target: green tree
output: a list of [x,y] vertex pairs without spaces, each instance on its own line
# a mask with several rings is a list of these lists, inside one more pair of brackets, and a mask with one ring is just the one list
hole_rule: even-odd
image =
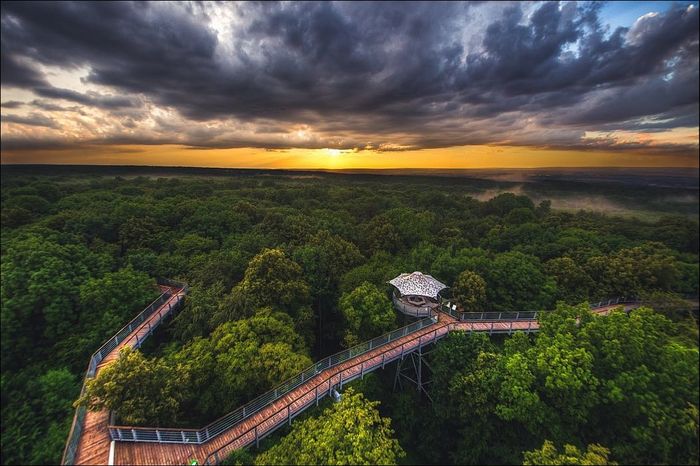
[[174,320],[174,333],[183,342],[198,336],[205,336],[212,328],[211,322],[213,318],[220,310],[224,299],[225,291],[223,283],[216,282],[211,286],[206,287],[198,284],[191,284],[188,294],[185,299],[185,306],[176,316]]
[[608,459],[610,453],[609,449],[597,444],[589,444],[585,452],[581,452],[576,446],[568,444],[564,445],[564,450],[561,454],[550,440],[545,440],[541,449],[523,452],[524,459],[522,465],[616,465],[617,463]]
[[586,271],[573,260],[569,257],[558,257],[548,261],[545,265],[545,270],[548,275],[553,277],[556,282],[558,292],[557,297],[572,304],[578,303],[587,299],[590,291],[594,286],[593,281]]
[[260,465],[271,464],[396,464],[405,454],[398,441],[392,438],[394,431],[390,428],[390,419],[381,417],[376,407],[380,403],[367,400],[361,393],[355,393],[351,387],[344,392],[340,402],[327,409],[318,417],[313,417],[294,424],[291,432],[277,444],[257,457],[255,463]]
[[248,306],[255,308],[267,306],[275,306],[292,314],[301,306],[308,303],[309,295],[309,286],[304,280],[301,267],[295,262],[289,259],[281,249],[265,249],[250,261],[247,268],[243,279],[234,290],[234,294],[240,296]]
[[145,358],[140,351],[135,351],[127,347],[120,351],[118,359],[98,372],[97,377],[87,381],[85,392],[76,403],[96,411],[106,409],[114,411],[121,422],[128,425],[143,425],[168,426],[176,422],[179,409],[189,382],[187,372],[181,366],[168,364],[163,360]]
[[284,311],[294,318],[296,329],[310,342],[313,338],[313,314],[309,306],[310,302],[310,288],[303,275],[301,267],[295,262],[287,257],[281,249],[264,249],[249,262],[242,281],[233,288],[230,295],[212,318],[212,326],[216,326],[226,322],[248,316],[256,309],[270,307]]
[[349,347],[379,335],[396,327],[396,315],[391,302],[384,293],[372,284],[365,282],[350,293],[343,294],[339,304],[340,310],[345,320],[346,326],[343,341],[345,346]]
[[470,312],[483,311],[485,307],[486,299],[486,282],[476,273],[469,270],[465,270],[456,279],[451,290],[453,298],[460,304],[464,311]]
[[556,286],[553,280],[544,274],[539,260],[535,257],[518,252],[510,252],[497,255],[489,266],[486,275],[488,301],[495,311],[503,311],[540,310],[551,308],[553,298],[556,291]]
[[291,318],[284,313],[267,308],[259,310],[250,318],[224,323],[215,329],[209,338],[196,338],[171,356],[173,366],[182,366],[189,376],[190,383],[186,390],[188,394],[187,406],[192,406],[195,412],[207,414],[209,420],[239,406],[243,402],[253,398],[307,368],[312,364],[305,342],[296,332]]

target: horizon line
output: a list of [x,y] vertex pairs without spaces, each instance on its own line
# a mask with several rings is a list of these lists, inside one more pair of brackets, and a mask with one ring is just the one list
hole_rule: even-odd
[[364,167],[344,168],[304,167],[286,168],[256,167],[230,167],[195,165],[159,165],[137,164],[86,164],[64,163],[8,163],[0,162],[0,166],[9,167],[36,166],[88,167],[113,167],[136,168],[173,168],[188,169],[245,170],[292,171],[328,171],[332,172],[341,171],[388,171],[407,170],[430,171],[473,171],[496,170],[570,170],[593,169],[692,169],[700,172],[700,166],[611,166],[554,166],[532,167],[488,167],[470,168],[438,167],[434,168],[416,167],[397,167],[375,168]]

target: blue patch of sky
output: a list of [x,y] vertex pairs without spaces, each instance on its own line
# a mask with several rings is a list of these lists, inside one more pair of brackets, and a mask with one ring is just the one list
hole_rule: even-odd
[[686,7],[691,4],[698,6],[698,1],[691,2],[657,1],[634,2],[632,1],[611,1],[604,4],[600,12],[600,18],[603,23],[609,25],[611,32],[620,27],[631,27],[638,18],[648,13],[656,12],[662,13],[670,9],[675,5]]

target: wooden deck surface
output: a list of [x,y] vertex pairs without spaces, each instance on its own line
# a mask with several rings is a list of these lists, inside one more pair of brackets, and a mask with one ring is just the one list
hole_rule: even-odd
[[[108,431],[109,417],[108,410],[96,412],[88,410],[85,417],[83,429],[75,458],[75,464],[108,464],[110,444],[110,440]],[[134,347],[137,341],[137,334],[140,340],[149,332],[149,325],[152,326],[163,318],[169,311],[169,306],[174,306],[184,295],[181,290],[171,287],[172,296],[159,307],[150,317],[137,327],[113,350],[109,353],[97,367],[96,374],[118,357],[119,350],[127,346]],[[166,291],[169,287],[160,286],[162,291]]]
[[[327,393],[342,380],[346,380],[372,368],[376,368],[392,358],[400,357],[402,350],[407,354],[422,343],[439,339],[451,330],[478,331],[501,331],[536,330],[539,326],[537,321],[461,322],[440,311],[438,322],[432,325],[323,371],[301,385],[291,392],[204,444],[183,444],[144,442],[115,442],[114,464],[123,465],[167,465],[186,464],[195,458],[202,465],[207,456],[217,451],[221,460],[234,450],[255,441],[256,431],[259,437],[287,422],[306,407],[316,402],[316,393]],[[110,439],[107,427],[109,421],[107,412],[88,413],[75,464],[108,464]],[[141,339],[149,331],[146,321],[122,344],[134,346],[137,333]],[[594,313],[606,315],[619,304],[593,310]],[[103,367],[117,357],[118,347],[105,360],[98,368]],[[160,319],[167,308],[168,301],[151,318]]]

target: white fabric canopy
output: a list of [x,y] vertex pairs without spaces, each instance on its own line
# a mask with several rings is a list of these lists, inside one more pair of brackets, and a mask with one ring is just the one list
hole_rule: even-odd
[[448,287],[429,275],[417,271],[412,273],[404,273],[393,279],[388,282],[397,288],[402,296],[411,295],[415,295],[428,297],[436,299],[441,290]]

